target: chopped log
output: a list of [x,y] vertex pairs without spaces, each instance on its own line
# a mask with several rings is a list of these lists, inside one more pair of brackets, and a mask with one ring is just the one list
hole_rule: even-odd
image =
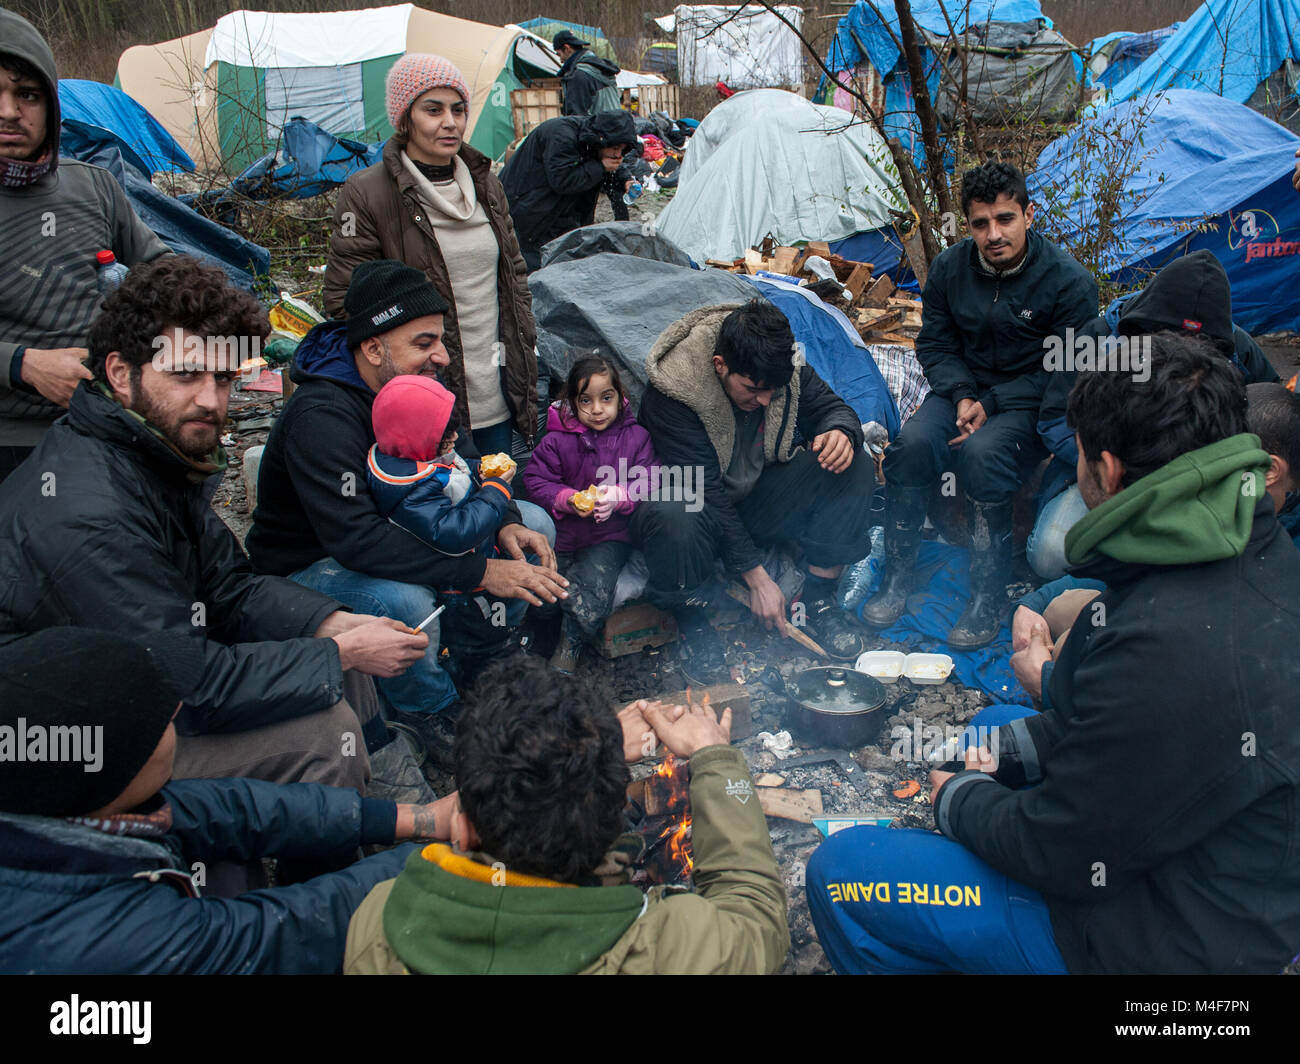
[[861,297],[864,290],[871,280],[873,268],[871,264],[859,263],[852,270],[844,284],[851,294],[851,302],[856,303]]
[[796,261],[800,255],[800,249],[792,247],[777,247],[771,259],[771,270],[776,273],[789,275],[793,274]]
[[823,816],[823,805],[821,791],[814,789],[800,790],[766,787],[755,787],[760,806],[766,816],[791,820],[803,823],[812,823],[814,817]]
[[887,275],[883,274],[874,280],[864,294],[862,301],[865,306],[872,307],[887,307],[889,297],[895,292],[895,285]]

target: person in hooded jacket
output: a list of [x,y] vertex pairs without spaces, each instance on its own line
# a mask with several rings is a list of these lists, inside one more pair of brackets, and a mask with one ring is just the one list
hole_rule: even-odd
[[23,461],[57,417],[64,413],[79,382],[91,377],[85,365],[88,331],[99,304],[96,255],[101,250],[113,251],[117,262],[132,267],[170,253],[168,248],[136,215],[117,180],[103,168],[59,156],[60,113],[54,57],[46,42],[29,22],[12,12],[0,8],[0,224],[7,263],[5,283],[0,289],[0,481]]
[[616,78],[621,68],[613,61],[596,55],[589,50],[589,42],[584,41],[568,30],[562,30],[553,38],[553,47],[563,61],[557,76],[563,81],[564,99],[562,114],[583,116],[622,109],[621,96],[616,85]]
[[[1119,341],[1124,351],[1140,355],[1142,347],[1132,348],[1127,340],[1167,329],[1205,336],[1249,384],[1275,382],[1280,379],[1251,335],[1232,322],[1230,285],[1225,269],[1209,250],[1201,249],[1167,263],[1143,290],[1115,299],[1104,313],[1078,328],[1074,334],[1104,355],[1104,343]],[[1075,483],[1076,448],[1072,429],[1065,423],[1066,402],[1079,373],[1070,362],[1050,371],[1039,409],[1037,432],[1054,458],[1045,473],[1038,494],[1039,513],[1026,548],[1027,560],[1036,573],[1045,580],[1055,580],[1066,572],[1064,541],[1069,529],[1088,512]],[[1140,365],[1129,370],[1141,374]]]
[[1300,715],[1295,712],[1300,621],[1300,556],[1278,522],[1265,486],[1271,459],[1248,430],[1246,389],[1238,375],[1204,338],[1164,331],[1153,337],[1148,380],[1103,370],[1081,374],[1066,411],[1078,434],[1078,481],[1090,511],[1069,533],[1066,550],[1074,572],[1107,588],[1072,629],[1053,665],[1044,631],[1034,640],[1023,666],[1043,670],[1043,712],[1002,705],[981,710],[962,770],[930,773],[935,823],[941,833],[854,828],[828,838],[808,862],[807,897],[819,940],[840,972],[1161,973],[1278,973],[1300,949]]
[[324,310],[338,320],[347,317],[346,294],[354,269],[363,262],[390,259],[422,271],[446,304],[444,341],[450,362],[443,374],[444,383],[457,395],[456,422],[468,426],[479,453],[512,453],[512,429],[530,449],[537,434],[537,395],[536,330],[525,269],[502,184],[491,172],[491,160],[465,142],[471,95],[462,73],[442,56],[409,53],[394,63],[387,76],[387,112],[396,133],[386,143],[381,161],[346,180],[337,202],[324,283]]
[[631,187],[632,175],[622,163],[626,154],[639,146],[633,118],[627,111],[618,110],[587,116],[563,116],[546,120],[531,132],[506,164],[501,175],[523,256],[529,270],[539,269],[542,246],[576,228],[593,224],[598,196],[608,181],[622,193]]

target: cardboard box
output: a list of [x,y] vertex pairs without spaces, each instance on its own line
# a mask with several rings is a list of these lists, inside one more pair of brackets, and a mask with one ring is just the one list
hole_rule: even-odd
[[615,658],[637,652],[647,647],[659,647],[677,639],[678,635],[675,618],[646,603],[637,603],[625,606],[614,612],[606,621],[601,649],[602,655],[607,658]]

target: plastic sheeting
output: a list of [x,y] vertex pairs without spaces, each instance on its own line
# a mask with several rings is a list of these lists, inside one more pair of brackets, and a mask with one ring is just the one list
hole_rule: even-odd
[[64,122],[80,124],[73,129],[88,142],[96,138],[93,133],[79,127],[87,126],[109,131],[123,144],[127,158],[137,160],[148,173],[186,171],[193,171],[195,167],[193,160],[167,131],[143,106],[119,89],[102,83],[75,79],[59,79],[58,90],[61,117]]
[[[164,194],[151,184],[148,173],[125,161],[118,138],[105,130],[97,141],[84,135],[73,140],[61,139],[61,153],[107,169],[122,186],[137,215],[173,252],[194,256],[221,267],[233,283],[244,288],[252,288],[256,276],[269,274],[270,256],[268,251],[215,222],[201,216],[180,201]],[[83,134],[93,127],[82,127]]]
[[[803,52],[799,37],[773,13],[757,5],[751,5],[743,10],[739,7],[682,5],[675,8],[675,30],[677,36],[679,83],[685,86],[712,85],[720,79],[733,89],[796,85],[803,83]],[[803,13],[800,7],[782,6],[776,9],[798,30],[802,29]]]
[[566,29],[573,33],[580,39],[587,42],[592,53],[617,62],[618,58],[613,47],[600,27],[591,26],[543,16],[517,23],[521,29],[525,29],[549,42],[561,31]]
[[[307,198],[324,193],[343,183],[348,177],[380,160],[385,142],[368,143],[338,138],[305,119],[295,118],[283,127],[280,152],[267,155],[253,163],[232,180],[230,187],[239,193],[254,199],[285,198]],[[214,198],[220,199],[225,192],[218,192]]]
[[1300,61],[1300,0],[1208,0],[1184,22],[1180,28],[1137,68],[1113,85],[1109,99],[1112,103],[1145,98],[1164,89],[1188,89],[1210,92],[1241,103],[1248,101],[1261,82],[1278,70],[1286,60]]
[[[1039,156],[1037,168],[1028,178],[1029,194],[1037,202],[1055,205],[1052,229],[1067,246],[1086,237],[1102,210],[1093,196],[1117,166],[1131,168],[1117,212],[1122,222],[1103,268],[1122,284],[1139,284],[1174,257],[1206,247],[1223,263],[1232,287],[1233,320],[1252,333],[1300,328],[1300,289],[1295,280],[1300,261],[1300,200],[1290,183],[1300,138],[1242,104],[1201,92],[1173,89],[1150,101],[1130,101],[1105,111],[1047,146]],[[1127,161],[1115,146],[1131,145]]]
[[688,268],[694,265],[683,251],[655,231],[639,222],[626,221],[596,224],[573,230],[557,238],[544,246],[541,253],[541,264],[543,268],[557,262],[565,262],[607,252],[660,261]]
[[692,136],[683,164],[677,193],[658,218],[659,231],[698,261],[735,258],[771,232],[779,244],[789,245],[804,240],[835,240],[891,224],[890,208],[906,211],[896,170],[882,137],[869,125],[836,108],[816,105],[790,92],[768,89],[737,94],[711,111]]
[[204,68],[218,61],[242,67],[305,67],[343,65],[404,53],[407,46],[407,30],[414,4],[400,5],[362,10],[302,13],[235,11],[218,19],[207,47]]

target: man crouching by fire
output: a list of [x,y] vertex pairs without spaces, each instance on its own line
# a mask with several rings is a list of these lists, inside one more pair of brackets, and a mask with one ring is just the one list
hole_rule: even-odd
[[[451,820],[451,845],[433,844],[411,855],[399,877],[375,886],[352,918],[346,949],[344,974],[754,974],[775,972],[789,949],[785,894],[765,823],[742,753],[730,745],[730,710],[718,721],[710,709],[634,702],[615,717],[597,693],[573,678],[552,673],[539,658],[496,663],[482,674],[460,714],[455,746],[459,799]],[[652,748],[655,737],[675,756],[690,759],[696,894],[655,886],[646,894],[634,885],[603,885],[597,873],[621,830],[629,776],[627,764]]]

